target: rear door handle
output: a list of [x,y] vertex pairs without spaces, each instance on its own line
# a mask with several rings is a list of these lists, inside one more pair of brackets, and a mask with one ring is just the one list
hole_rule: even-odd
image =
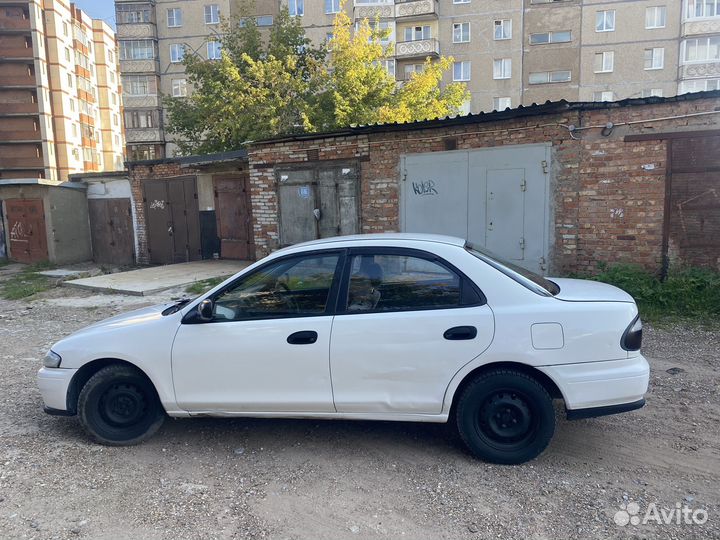
[[302,345],[307,344],[314,344],[317,340],[318,336],[317,332],[313,331],[298,331],[288,336],[287,341],[290,344]]
[[448,340],[470,340],[474,339],[477,335],[477,331],[476,327],[472,326],[457,326],[449,329],[444,332],[443,337]]

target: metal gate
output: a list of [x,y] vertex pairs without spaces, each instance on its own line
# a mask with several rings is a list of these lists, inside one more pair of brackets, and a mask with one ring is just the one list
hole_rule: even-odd
[[217,233],[220,239],[220,254],[223,258],[244,260],[253,259],[255,255],[251,208],[249,197],[249,178],[247,174],[240,176],[213,176]]
[[198,260],[202,259],[201,252],[199,214],[195,177],[144,180],[144,200],[149,257],[151,263],[166,264]]
[[9,254],[10,258],[18,262],[31,263],[48,260],[47,235],[45,222],[44,207],[42,199],[5,199],[5,206],[7,215]]
[[276,169],[280,220],[280,243],[284,246],[315,239],[359,233],[358,197],[358,168],[356,163],[348,164],[320,165],[304,168]]
[[693,266],[706,266],[720,269],[720,136],[698,136],[698,137],[670,139],[670,174],[667,179],[669,198],[666,204],[665,235],[664,249],[671,260],[676,263]]
[[402,231],[445,234],[461,237],[523,267],[543,273],[547,268],[546,262],[549,232],[548,174],[550,159],[550,146],[543,144],[513,146],[465,151],[438,152],[404,156],[402,166],[400,222]]
[[94,261],[98,263],[118,265],[129,265],[134,263],[134,231],[132,219],[131,203],[129,198],[114,198],[112,199],[89,199],[88,204],[92,246]]

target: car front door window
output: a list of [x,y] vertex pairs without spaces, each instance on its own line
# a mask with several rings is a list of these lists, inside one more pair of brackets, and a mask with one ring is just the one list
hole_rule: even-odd
[[244,277],[217,295],[214,300],[215,308],[213,321],[232,321],[262,318],[295,317],[321,315],[326,312],[331,287],[338,264],[339,254],[333,253],[287,259],[279,261]]

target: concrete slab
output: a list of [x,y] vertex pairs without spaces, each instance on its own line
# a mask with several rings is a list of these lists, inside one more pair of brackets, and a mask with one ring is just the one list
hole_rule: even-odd
[[61,269],[53,269],[55,270],[50,270],[38,272],[38,274],[48,277],[60,279],[78,278],[84,275],[87,275],[87,272],[77,270]]
[[246,261],[214,260],[200,261],[153,267],[86,278],[64,281],[62,286],[76,287],[101,292],[116,293],[141,296],[146,296],[161,291],[191,284],[195,282],[207,279],[231,275],[248,266],[252,262]]

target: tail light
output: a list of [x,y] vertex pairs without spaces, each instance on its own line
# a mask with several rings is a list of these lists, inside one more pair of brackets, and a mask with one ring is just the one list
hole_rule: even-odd
[[623,334],[621,341],[621,347],[627,351],[636,351],[640,350],[642,342],[642,323],[639,314],[630,324]]

